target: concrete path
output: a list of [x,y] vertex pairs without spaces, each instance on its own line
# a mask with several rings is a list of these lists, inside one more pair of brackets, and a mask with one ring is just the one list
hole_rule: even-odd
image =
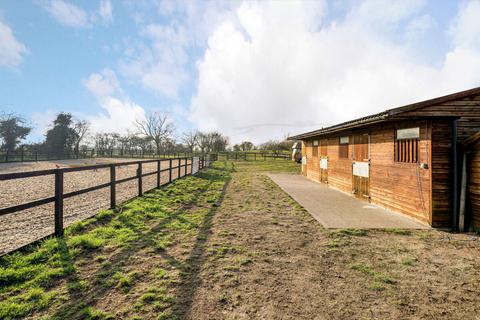
[[348,195],[322,184],[314,182],[300,175],[286,174],[268,174],[269,177],[302,206],[317,220],[326,228],[359,228],[363,229],[378,228],[424,229],[431,229],[428,225],[423,224],[401,214],[389,211],[377,206]]

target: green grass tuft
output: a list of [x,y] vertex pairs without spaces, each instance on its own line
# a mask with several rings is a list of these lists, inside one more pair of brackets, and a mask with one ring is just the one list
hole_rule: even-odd
[[389,284],[395,284],[398,282],[387,275],[381,272],[375,271],[374,269],[367,265],[362,263],[355,263],[350,265],[350,267],[354,270],[359,271],[363,273],[371,276],[377,281]]
[[333,232],[337,235],[342,236],[367,236],[368,234],[367,230],[359,229],[340,229]]
[[413,233],[409,230],[402,229],[396,228],[387,228],[386,227],[385,232],[390,233],[392,233],[400,235],[410,235]]

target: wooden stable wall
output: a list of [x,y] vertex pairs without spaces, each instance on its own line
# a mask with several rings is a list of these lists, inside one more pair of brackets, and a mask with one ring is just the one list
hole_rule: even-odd
[[[431,146],[430,139],[431,135],[429,122],[425,121],[415,122],[410,121],[394,124],[370,127],[368,131],[361,131],[329,136],[327,150],[328,160],[328,184],[333,187],[345,192],[352,193],[352,174],[353,149],[354,134],[370,133],[370,201],[384,207],[413,217],[424,222],[431,223],[431,205],[430,164]],[[420,126],[419,161],[428,164],[428,169],[421,169],[418,163],[399,163],[394,161],[395,135],[395,129]],[[315,181],[319,181],[319,169],[320,156],[313,157],[313,140],[320,140],[320,137],[306,140],[306,151],[307,157],[306,176]],[[346,135],[350,136],[350,143],[348,147],[349,159],[339,159],[339,138]]]
[[452,203],[453,195],[453,181],[452,161],[453,157],[452,142],[452,120],[438,120],[432,123],[432,211],[433,213],[432,226],[437,227],[443,227],[447,228],[452,226],[453,220],[453,207]]
[[[426,121],[416,122],[410,121],[388,126],[383,125],[381,130],[372,131],[371,136],[371,152],[370,183],[371,201],[393,211],[400,212],[424,222],[431,223],[431,187],[430,182],[431,160],[430,123]],[[420,136],[418,150],[418,163],[413,163],[395,162],[394,156],[395,152],[395,129],[410,128],[411,127],[420,127]],[[427,169],[420,168],[420,163],[424,163],[428,165]]]
[[480,125],[480,95],[472,95],[472,96],[423,107],[419,109],[406,112],[401,115],[406,117],[427,116],[437,117],[441,116],[460,117],[457,121],[457,130],[458,142],[461,143],[467,138],[478,132]]
[[473,228],[480,229],[480,141],[477,141],[477,143],[471,147],[471,153],[469,154],[468,191],[469,206],[473,224]]

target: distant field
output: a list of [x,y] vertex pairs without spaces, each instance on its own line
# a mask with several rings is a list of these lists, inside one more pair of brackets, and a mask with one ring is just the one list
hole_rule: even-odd
[[[54,224],[54,203],[45,205],[0,217],[0,254],[22,246],[53,232]],[[0,181],[0,209],[44,198],[54,196],[54,175],[36,177],[5,181]],[[108,208],[110,204],[110,194],[109,187],[64,200],[64,213],[65,225],[69,225],[75,221],[82,220],[93,215],[99,210]],[[8,163],[0,164],[0,173],[19,172],[91,165],[109,163],[125,162],[147,159],[117,159],[97,158],[99,159],[67,160],[42,162]],[[109,168],[92,171],[66,173],[64,179],[65,193],[109,182],[110,176]],[[117,198],[119,202],[129,199],[137,195],[138,186],[137,181],[133,180],[122,184],[117,187]],[[118,180],[136,175],[136,164],[117,168],[116,176]],[[143,189],[147,190],[156,186],[156,175],[143,178]],[[143,173],[156,171],[157,167],[156,163],[143,164]],[[168,172],[164,172],[161,177],[161,181],[168,181]],[[168,168],[168,162],[162,162],[161,169]],[[178,161],[173,161],[172,165],[176,166]],[[178,174],[175,169],[173,175]]]

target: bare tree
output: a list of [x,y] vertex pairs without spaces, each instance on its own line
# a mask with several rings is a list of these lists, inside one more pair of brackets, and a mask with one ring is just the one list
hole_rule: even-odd
[[159,112],[152,112],[147,114],[145,120],[137,120],[136,123],[137,127],[141,134],[150,139],[155,143],[157,155],[159,155],[161,150],[162,142],[168,138],[172,135],[174,130],[174,126],[172,122],[167,115],[165,115]]
[[196,146],[197,146],[199,138],[199,134],[198,131],[191,131],[183,134],[183,136],[182,140],[186,146],[188,148],[189,152],[193,153]]
[[240,145],[240,149],[243,151],[249,151],[254,149],[254,144],[252,142],[248,141],[243,141]]
[[208,134],[207,133],[199,132],[197,140],[198,146],[200,149],[201,154],[210,152],[209,149],[209,144],[210,146]]
[[209,135],[210,147],[210,152],[216,152],[225,151],[229,141],[229,138],[223,135],[218,132],[215,131],[208,134]]
[[102,155],[111,154],[117,143],[118,135],[119,134],[113,133],[99,133],[94,136],[95,150],[96,148],[98,154]]
[[74,153],[78,154],[80,148],[80,144],[81,142],[86,136],[88,132],[90,127],[88,122],[84,120],[79,120],[74,123],[73,129],[73,133]]
[[215,132],[202,133],[201,131],[198,135],[198,145],[202,153],[207,153],[214,152],[225,151],[228,144],[228,137],[224,136],[220,133],[213,131]]

